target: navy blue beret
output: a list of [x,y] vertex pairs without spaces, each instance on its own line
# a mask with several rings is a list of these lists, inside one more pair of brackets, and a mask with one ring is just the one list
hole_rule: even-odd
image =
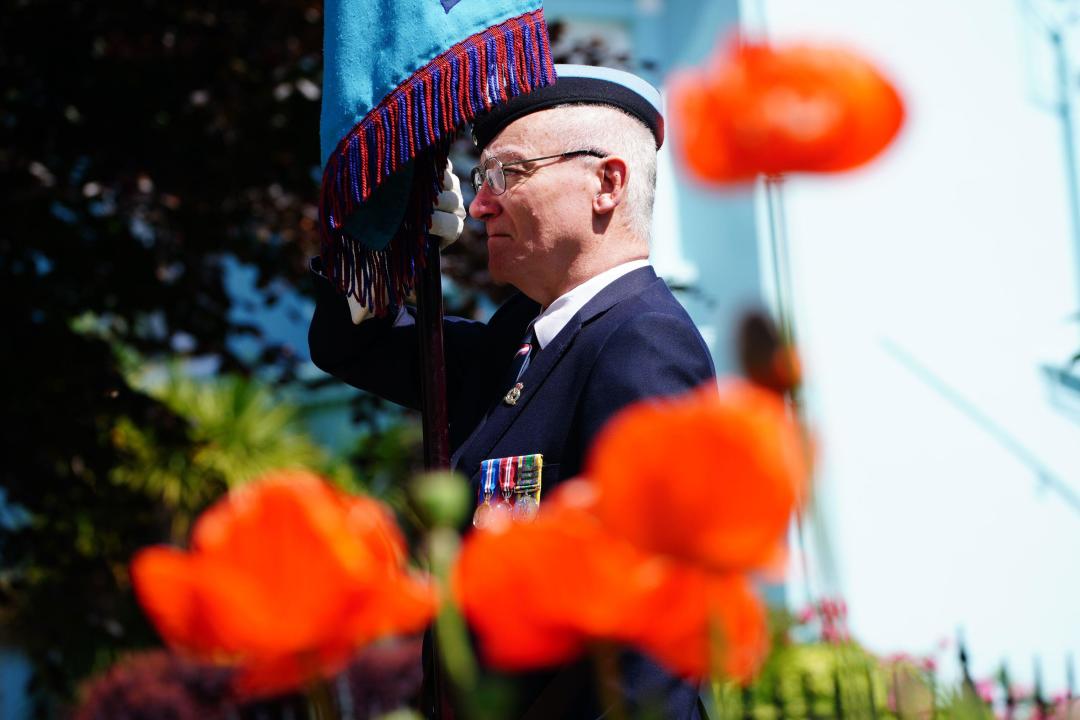
[[598,66],[555,64],[557,80],[554,84],[541,87],[496,106],[486,113],[477,117],[473,123],[473,140],[481,152],[507,125],[531,113],[561,105],[582,103],[607,105],[623,110],[638,119],[652,132],[659,150],[664,138],[664,122],[661,110],[661,99],[658,90],[641,78],[629,72]]

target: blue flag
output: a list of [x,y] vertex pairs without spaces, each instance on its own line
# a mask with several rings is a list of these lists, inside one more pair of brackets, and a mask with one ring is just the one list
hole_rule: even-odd
[[556,80],[540,0],[325,0],[324,79],[320,133],[323,174],[320,202],[323,267],[333,284],[379,314],[411,292],[422,267],[429,217],[440,189],[449,146],[456,132],[475,116],[506,100]]

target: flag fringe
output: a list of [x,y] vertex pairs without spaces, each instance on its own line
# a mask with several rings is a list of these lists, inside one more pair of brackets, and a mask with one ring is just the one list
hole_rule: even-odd
[[[320,231],[324,271],[339,291],[351,295],[377,315],[385,314],[387,307],[400,304],[413,290],[424,264],[424,250],[432,209],[441,189],[450,145],[458,128],[492,106],[556,81],[542,10],[537,9],[476,34],[447,50],[395,89],[342,139],[325,163],[320,198]],[[414,159],[414,180],[403,223],[387,247],[375,251],[344,229],[346,220],[385,179]]]

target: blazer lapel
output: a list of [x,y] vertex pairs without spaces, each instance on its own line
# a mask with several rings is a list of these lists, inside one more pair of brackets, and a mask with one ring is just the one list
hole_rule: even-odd
[[579,311],[578,315],[581,319],[581,325],[584,325],[613,306],[643,291],[659,279],[650,265],[630,272],[614,281],[598,293]]
[[[582,326],[618,303],[640,292],[659,279],[650,266],[630,272],[619,278],[599,292],[574,316],[552,341],[533,358],[519,381],[522,386],[521,393],[515,404],[508,404],[501,396],[486,417],[454,454],[451,460],[451,468],[455,468],[466,454],[475,457],[485,458],[539,391],[546,379],[571,346]],[[503,392],[507,392],[512,388],[506,387]]]

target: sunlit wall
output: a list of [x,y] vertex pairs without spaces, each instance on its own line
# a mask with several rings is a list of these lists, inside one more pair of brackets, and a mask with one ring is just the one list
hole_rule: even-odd
[[[796,178],[789,183],[785,196],[800,337],[811,380],[811,406],[822,442],[822,486],[837,574],[812,573],[811,584],[847,595],[855,634],[877,651],[928,651],[963,630],[978,674],[986,677],[1007,656],[1011,672],[1030,683],[1036,656],[1050,688],[1063,689],[1066,653],[1079,651],[1080,433],[1075,390],[1047,378],[1080,349],[1076,229],[1071,223],[1072,204],[1060,101],[1075,102],[1077,63],[1071,59],[1065,76],[1071,95],[1059,95],[1054,50],[1027,3],[1019,0],[909,1],[903,2],[769,0],[743,3],[746,23],[778,40],[809,38],[841,41],[873,57],[895,78],[908,100],[909,122],[899,142],[882,160],[860,172],[838,178]],[[1042,9],[1078,9],[1075,2],[1045,2]],[[955,667],[950,646],[945,668]]]

